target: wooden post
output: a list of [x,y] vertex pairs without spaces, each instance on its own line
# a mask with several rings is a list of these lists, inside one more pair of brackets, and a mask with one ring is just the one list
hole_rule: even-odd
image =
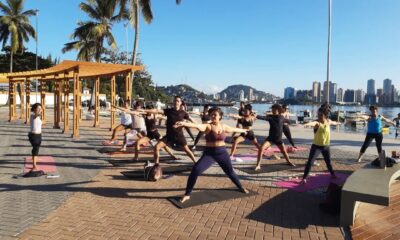
[[[46,97],[45,81],[43,80],[39,80],[40,86],[39,84],[40,98],[40,102],[42,106],[42,123],[44,124],[46,121],[46,113],[45,115],[46,109],[45,99]],[[36,94],[38,94],[37,92]]]
[[18,83],[14,82],[13,87],[13,99],[14,99],[12,111],[13,113],[13,120],[15,120],[17,116],[16,111],[17,100],[16,97],[16,90],[17,84]]
[[69,133],[69,79],[67,78],[68,79],[64,79],[64,128],[63,133]]
[[82,90],[83,92],[82,86],[83,88],[82,80],[79,80],[78,78],[79,84],[79,90],[78,88],[79,100],[78,98],[79,102],[79,120],[81,123],[82,119],[82,94],[83,96]]
[[30,86],[31,82],[30,79],[26,79],[26,93],[25,110],[25,124],[27,124],[29,123],[30,111]]
[[79,128],[80,108],[80,99],[79,101],[80,95],[80,86],[79,73],[77,68],[75,71],[74,69],[74,80],[73,78],[74,84],[74,90],[73,94],[74,96],[73,100],[74,100],[73,119],[73,133],[72,137],[76,139],[77,138],[79,138]]
[[[111,80],[111,105],[115,105],[115,75],[112,75]],[[115,115],[115,111],[111,111],[111,118],[110,131],[112,131],[114,129],[115,125],[115,120],[116,116]]]
[[55,82],[54,89],[53,97],[54,103],[54,123],[53,128],[57,128],[61,127],[59,125],[58,118],[59,114],[58,109],[58,100],[59,100],[58,96],[60,91],[59,90],[59,81],[56,81],[55,79],[54,84]]
[[19,83],[20,85],[21,90],[20,103],[20,119],[24,119],[25,117],[25,95],[26,97],[25,88],[25,84],[26,80],[24,81]]
[[62,117],[62,92],[63,82],[62,80],[58,80],[58,90],[57,99],[58,97],[57,104],[57,122],[58,128],[61,128],[60,125]]
[[131,91],[131,82],[132,72],[130,72],[126,74],[125,79],[125,100],[129,100],[130,102],[132,92]]
[[9,122],[13,121],[15,116],[14,114],[15,96],[15,85],[11,78],[9,78]]
[[100,79],[100,77],[96,77],[94,87],[95,85],[94,91],[95,89],[95,112],[94,125],[92,126],[97,127],[99,126],[99,112],[100,108],[99,97]]

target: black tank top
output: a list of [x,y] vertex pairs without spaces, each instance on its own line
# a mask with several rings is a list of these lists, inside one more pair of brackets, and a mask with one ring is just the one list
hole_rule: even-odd
[[146,128],[148,132],[153,131],[157,129],[156,126],[156,119],[152,118],[153,119],[150,119],[146,117],[145,120],[145,122]]
[[248,120],[244,118],[242,118],[241,121],[241,123],[244,128],[253,126],[253,120]]

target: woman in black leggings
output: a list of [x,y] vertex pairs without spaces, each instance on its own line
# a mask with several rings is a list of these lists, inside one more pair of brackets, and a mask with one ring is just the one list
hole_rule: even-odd
[[38,158],[39,150],[41,144],[42,138],[41,132],[42,128],[42,123],[41,118],[42,108],[41,104],[37,103],[36,103],[32,106],[31,110],[30,121],[30,131],[28,135],[29,140],[33,148],[32,149],[32,158],[33,166],[32,171],[34,171],[38,170],[37,167]]
[[226,149],[225,144],[226,133],[233,132],[244,133],[248,130],[235,128],[220,123],[223,114],[220,108],[212,108],[208,111],[211,118],[211,123],[205,124],[195,124],[181,121],[176,123],[174,127],[187,127],[196,128],[200,131],[205,132],[206,143],[206,147],[201,158],[195,164],[189,176],[186,189],[185,194],[180,200],[182,203],[190,199],[190,195],[196,182],[197,178],[215,162],[217,162],[226,174],[241,192],[248,193],[248,190],[243,187],[232,167],[230,157]]
[[295,145],[291,135],[291,132],[289,126],[289,122],[288,124],[290,114],[288,110],[288,106],[285,104],[283,104],[281,109],[280,113],[284,118],[283,129],[283,133],[288,140],[291,145],[295,148],[298,148]]

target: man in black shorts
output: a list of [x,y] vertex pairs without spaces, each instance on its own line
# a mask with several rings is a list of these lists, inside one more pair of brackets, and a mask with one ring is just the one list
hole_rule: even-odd
[[288,164],[295,167],[295,164],[291,162],[285,148],[282,138],[283,127],[284,117],[280,113],[281,106],[278,104],[274,104],[272,107],[272,114],[264,116],[257,116],[257,118],[268,121],[270,125],[269,134],[264,143],[260,147],[258,153],[257,164],[255,170],[259,170],[261,167],[261,161],[264,151],[270,147],[273,144],[277,145],[281,152],[284,156]]
[[167,118],[166,123],[166,134],[163,138],[159,140],[154,149],[154,158],[156,163],[159,163],[159,152],[161,148],[164,148],[171,156],[175,157],[169,147],[173,147],[182,148],[191,159],[195,163],[195,158],[193,153],[190,149],[186,141],[184,134],[182,130],[184,128],[175,128],[174,126],[176,122],[185,120],[189,120],[189,116],[187,112],[182,110],[181,109],[182,100],[180,96],[174,96],[174,107],[165,109],[162,111],[155,109],[147,110],[143,110],[147,112],[159,114],[163,113]]

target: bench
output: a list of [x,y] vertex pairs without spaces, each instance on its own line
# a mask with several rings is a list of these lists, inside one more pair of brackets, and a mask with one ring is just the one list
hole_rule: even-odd
[[372,166],[369,164],[360,169],[355,171],[346,181],[342,189],[341,198],[340,223],[343,226],[353,225],[355,217],[355,215],[359,202],[362,202],[380,205],[389,206],[389,190],[390,186],[400,175],[400,164],[394,164],[393,167],[384,169]]

